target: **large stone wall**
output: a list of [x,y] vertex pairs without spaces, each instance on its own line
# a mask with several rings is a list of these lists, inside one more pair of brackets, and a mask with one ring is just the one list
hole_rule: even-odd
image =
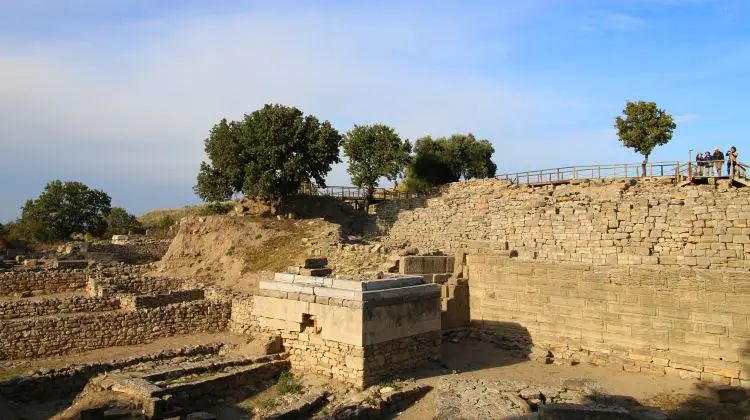
[[69,292],[82,289],[86,286],[87,276],[86,271],[77,269],[46,269],[41,271],[29,270],[16,270],[0,271],[0,296],[21,293],[50,294],[54,293]]
[[596,266],[588,264],[554,263],[509,258],[507,251],[504,255],[467,255],[464,270],[469,279],[470,315],[473,326],[519,341],[545,347],[553,352],[555,357],[576,359],[600,365],[611,365],[627,371],[639,371],[657,374],[670,374],[728,384],[750,386],[750,277],[743,271],[664,266]]
[[432,198],[382,202],[376,210],[378,232],[388,234],[384,239],[387,245],[411,244],[422,251],[439,250],[449,254],[472,247],[474,241],[488,241],[492,248],[515,250],[519,255],[543,261],[567,261],[598,265],[667,265],[672,266],[750,268],[750,189],[729,188],[725,184],[676,186],[669,180],[658,179],[628,182],[604,180],[594,183],[540,187],[511,187],[505,181],[487,180],[454,183],[445,187],[442,195]]
[[108,347],[141,344],[149,342],[158,338],[203,332],[218,332],[226,329],[230,314],[230,303],[225,301],[203,300],[187,303],[175,304],[152,309],[61,315],[7,320],[0,322],[0,359],[10,359],[51,356]]
[[135,236],[128,239],[125,244],[114,244],[109,241],[94,242],[89,246],[86,255],[88,259],[100,262],[123,262],[129,264],[144,264],[159,261],[166,253],[171,243],[171,239],[158,239]]

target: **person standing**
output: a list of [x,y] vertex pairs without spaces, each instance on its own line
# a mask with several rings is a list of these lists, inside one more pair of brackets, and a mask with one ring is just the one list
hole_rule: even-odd
[[730,163],[731,172],[731,176],[733,179],[736,173],[736,172],[738,153],[736,147],[732,146],[727,157]]
[[724,162],[724,155],[719,149],[715,147],[714,152],[712,156],[713,161],[716,168],[716,176],[721,176],[722,169]]
[[699,151],[696,155],[695,161],[696,165],[696,172],[698,176],[703,176],[703,164],[704,164],[703,160],[703,156]]
[[713,176],[713,171],[714,167],[711,153],[707,150],[704,155],[704,165],[706,172],[706,176]]
[[729,156],[731,152],[731,150],[727,150],[726,154],[725,152],[726,162],[726,171],[728,176],[731,175],[731,162],[729,158]]

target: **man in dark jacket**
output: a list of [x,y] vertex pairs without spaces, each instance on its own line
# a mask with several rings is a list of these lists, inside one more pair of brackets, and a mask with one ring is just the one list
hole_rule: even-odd
[[696,166],[696,175],[699,176],[703,176],[703,166],[704,164],[703,159],[704,161],[703,156],[701,152],[697,152],[695,160]]
[[712,157],[716,170],[716,174],[717,176],[721,176],[721,170],[723,166],[724,160],[724,155],[719,149],[715,147],[714,150]]

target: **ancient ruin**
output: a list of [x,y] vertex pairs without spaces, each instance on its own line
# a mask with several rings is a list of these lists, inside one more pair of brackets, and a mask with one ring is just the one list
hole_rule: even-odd
[[[382,201],[362,225],[364,234],[356,237],[338,224],[320,219],[259,218],[243,213],[183,220],[169,251],[160,247],[164,240],[116,238],[114,244],[77,244],[64,251],[70,258],[27,255],[35,264],[14,264],[0,272],[0,405],[21,418],[116,418],[117,413],[152,418],[251,418],[362,418],[400,412],[412,418],[507,418],[582,418],[582,409],[591,418],[658,418],[670,406],[647,407],[648,403],[610,394],[602,383],[609,374],[624,382],[646,376],[659,384],[702,384],[721,409],[744,410],[750,379],[748,352],[750,336],[750,194],[726,184],[679,185],[667,178],[635,181],[603,180],[531,187],[500,181],[455,182],[433,197]],[[564,377],[538,378],[552,367],[562,370]],[[286,267],[257,274],[252,264]],[[479,376],[485,371],[520,375],[511,380],[503,376]],[[538,373],[530,378],[510,369],[520,366]],[[293,249],[276,262],[268,252]]]

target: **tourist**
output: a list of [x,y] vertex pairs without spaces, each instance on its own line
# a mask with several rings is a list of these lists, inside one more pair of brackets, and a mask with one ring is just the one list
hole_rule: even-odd
[[711,153],[707,150],[704,155],[704,166],[706,170],[706,176],[713,176],[713,173],[714,165]]
[[714,162],[716,169],[716,174],[717,176],[721,176],[721,171],[723,166],[724,160],[724,154],[719,150],[720,149],[716,147],[715,146],[714,151],[712,158]]
[[696,155],[695,161],[696,165],[696,174],[699,176],[703,176],[703,164],[704,164],[703,160],[703,156],[699,151]]
[[734,178],[736,173],[737,161],[738,153],[736,147],[732,146],[727,156],[728,159],[730,163],[731,173],[731,177]]
[[725,155],[726,159],[726,171],[728,176],[730,175],[731,169],[730,167],[731,163],[729,156],[731,152],[731,150],[728,150]]

